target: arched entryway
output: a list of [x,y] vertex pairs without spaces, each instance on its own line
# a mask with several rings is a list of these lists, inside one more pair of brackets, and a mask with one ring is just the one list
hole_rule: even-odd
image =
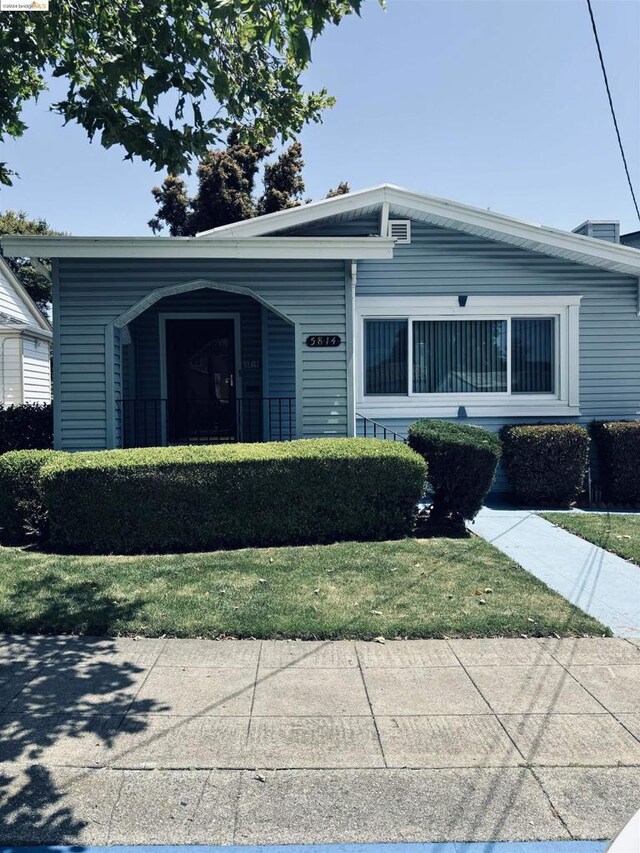
[[250,441],[289,440],[296,437],[295,348],[294,323],[280,311],[248,288],[205,280],[198,280],[156,290],[121,315],[113,324],[114,355],[113,382],[114,404],[113,446],[147,446]]

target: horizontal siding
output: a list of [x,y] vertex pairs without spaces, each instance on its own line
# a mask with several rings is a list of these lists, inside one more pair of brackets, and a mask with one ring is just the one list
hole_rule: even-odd
[[22,403],[21,348],[21,339],[17,337],[10,337],[6,335],[0,335],[0,403],[7,405],[17,405]]
[[[104,327],[154,289],[200,278],[250,287],[292,320],[295,326],[280,325],[280,333],[291,340],[277,339],[275,320],[272,334],[280,350],[274,361],[270,352],[264,378],[270,393],[295,387],[295,365],[292,354],[297,347],[304,397],[299,401],[303,436],[345,435],[347,428],[345,270],[343,262],[210,261],[88,260],[60,260],[61,303],[56,314],[60,337],[61,434],[63,447],[74,448],[104,446],[105,392]],[[413,221],[411,245],[397,246],[392,261],[359,261],[357,296],[528,295],[582,294],[580,314],[580,423],[594,419],[637,417],[640,411],[640,321],[637,316],[637,280],[534,253],[497,242]],[[136,320],[133,349],[137,376],[144,376],[145,393],[153,397],[158,387],[158,360],[151,330],[162,307],[156,304],[147,317]],[[365,236],[378,231],[378,214],[370,212],[365,216],[318,223],[296,230],[297,234]],[[344,342],[335,350],[309,349],[304,342],[308,334],[339,334]],[[201,291],[170,299],[221,304],[220,292]],[[406,430],[407,418],[381,416],[370,408],[368,415]],[[505,418],[483,418],[472,421],[496,430]],[[271,320],[267,330],[271,341]]]
[[26,323],[32,323],[33,319],[29,310],[10,284],[8,278],[0,265],[0,312],[8,315]]
[[[292,402],[279,403],[275,401],[270,402],[265,422],[264,439],[275,439],[289,436],[295,426],[296,375],[295,370],[295,328],[271,310],[263,309],[263,328],[265,338],[263,344],[265,397],[292,400]],[[314,384],[323,377],[316,375],[316,371],[307,370],[307,381],[313,380]],[[290,412],[293,419],[290,427]]]
[[[637,315],[638,303],[637,282],[634,278],[543,256],[506,245],[418,222],[412,222],[412,244],[396,247],[394,260],[388,263],[361,260],[358,266],[357,296],[405,296],[412,297],[466,294],[471,295],[582,295],[580,311],[580,422],[587,423],[595,418],[633,418],[640,415],[640,320]],[[375,419],[390,422],[388,417],[380,416],[369,406],[366,414]],[[491,426],[491,420],[476,419],[482,425]]]
[[27,336],[23,337],[23,379],[24,403],[47,403],[51,401],[51,371],[50,350],[49,343]]
[[[106,446],[106,370],[104,350],[104,331],[118,316],[156,289],[203,279],[248,287],[293,321],[300,351],[305,391],[314,402],[312,407],[301,407],[302,421],[300,432],[303,436],[345,435],[348,421],[336,401],[346,396],[345,295],[345,268],[343,262],[207,261],[180,262],[145,260],[64,259],[59,262],[60,294],[54,315],[60,342],[59,374],[60,392],[60,420],[58,440],[61,448],[73,450]],[[145,389],[135,389],[152,397],[157,387],[158,365],[150,330],[157,321],[157,315],[172,300],[186,299],[194,293],[166,299],[162,309],[159,303],[150,309],[146,333],[132,334],[137,377],[144,376]],[[343,345],[327,360],[325,351],[306,348],[303,342],[309,334],[332,333],[343,335]],[[220,302],[221,291],[201,290],[202,299]],[[248,384],[261,383],[261,373],[258,369],[253,382],[249,375],[243,377]],[[130,325],[146,325],[142,316]],[[253,326],[259,334],[259,323]],[[247,330],[247,341],[253,333]]]

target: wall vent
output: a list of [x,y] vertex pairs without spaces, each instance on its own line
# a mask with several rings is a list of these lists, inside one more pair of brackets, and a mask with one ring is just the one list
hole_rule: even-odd
[[411,241],[411,220],[399,220],[390,219],[388,223],[388,236],[396,241],[397,244],[409,244]]

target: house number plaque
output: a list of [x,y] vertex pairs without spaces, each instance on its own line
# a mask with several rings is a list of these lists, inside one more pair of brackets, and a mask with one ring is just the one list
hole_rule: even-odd
[[341,342],[341,337],[337,335],[311,335],[306,338],[306,345],[313,348],[332,348],[340,346]]

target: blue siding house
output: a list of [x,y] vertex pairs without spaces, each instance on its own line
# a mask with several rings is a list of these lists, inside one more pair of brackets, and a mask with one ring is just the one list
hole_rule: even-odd
[[573,232],[564,232],[387,185],[383,185],[208,231],[192,238],[144,237],[3,237],[4,255],[52,258],[54,274],[54,403],[56,448],[71,450],[198,442],[284,440],[289,438],[370,434],[373,421],[402,435],[418,416],[457,419],[495,429],[506,422],[571,421],[638,417],[640,409],[640,253],[631,240],[626,246],[615,222],[586,222]]

